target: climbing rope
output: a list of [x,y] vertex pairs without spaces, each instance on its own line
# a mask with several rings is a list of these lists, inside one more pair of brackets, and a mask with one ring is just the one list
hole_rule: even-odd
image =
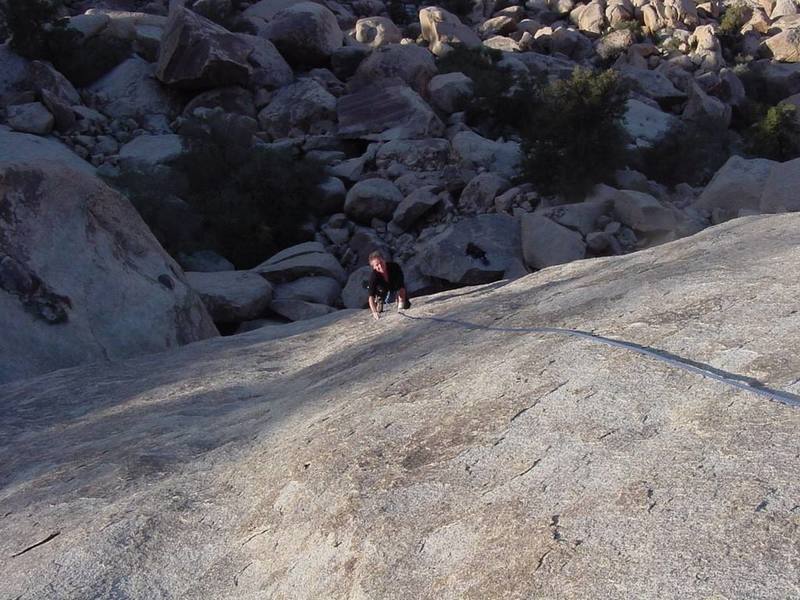
[[631,342],[614,339],[585,331],[566,328],[542,327],[503,327],[479,324],[452,318],[427,316],[413,316],[401,311],[402,316],[411,320],[430,321],[457,325],[469,329],[506,333],[535,334],[553,334],[585,339],[612,347],[625,349],[654,359],[695,374],[718,381],[724,384],[765,397],[772,401],[780,403],[800,409],[800,396],[786,391],[768,387],[757,379],[725,371],[706,364],[694,361],[663,350],[657,349]]

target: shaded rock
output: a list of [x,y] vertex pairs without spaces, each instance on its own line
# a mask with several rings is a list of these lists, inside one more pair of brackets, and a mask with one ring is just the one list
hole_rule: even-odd
[[765,159],[746,159],[735,155],[730,157],[718,171],[696,200],[693,206],[710,212],[715,222],[722,222],[740,216],[740,211],[760,211],[760,204],[766,183],[773,168],[778,163]]
[[405,231],[412,227],[415,222],[425,214],[440,203],[441,199],[434,191],[435,188],[427,187],[423,187],[414,191],[404,198],[397,206],[393,215],[390,225],[402,231]]
[[521,221],[521,235],[522,251],[525,263],[529,268],[539,269],[584,258],[586,250],[586,245],[581,234],[565,227],[540,214],[525,214]]
[[348,243],[348,247],[351,257],[348,263],[348,269],[360,267],[368,263],[369,254],[375,251],[379,251],[383,253],[384,257],[388,260],[393,256],[388,245],[376,232],[373,228],[369,227],[357,226],[354,230],[353,234]]
[[346,284],[341,293],[342,304],[345,308],[356,309],[362,309],[367,307],[368,303],[368,293],[366,288],[369,282],[372,270],[370,266],[366,265],[355,270],[349,277]]
[[368,45],[373,48],[380,47],[389,44],[395,44],[400,42],[402,38],[402,34],[400,30],[389,18],[383,17],[368,17],[360,19],[356,22],[354,36],[357,41]]
[[427,103],[415,92],[406,85],[379,85],[368,86],[354,93],[342,97],[337,101],[338,133],[340,137],[373,140],[415,139],[441,136],[444,132],[444,126]]
[[381,145],[376,154],[375,161],[378,168],[385,169],[394,163],[402,165],[414,171],[439,171],[447,164],[451,149],[449,140],[438,138],[419,140],[393,140]]
[[633,190],[619,190],[614,198],[614,212],[619,221],[632,229],[636,232],[646,234],[650,233],[671,232],[677,228],[678,223],[675,211],[664,205],[651,195]]
[[164,88],[155,78],[155,66],[138,57],[133,57],[123,62],[88,88],[94,95],[103,111],[112,118],[134,118],[150,114],[162,114],[170,116],[177,114],[181,106],[175,95]]
[[13,91],[25,81],[29,71],[29,62],[12,51],[7,44],[0,44],[0,98]]
[[461,210],[467,212],[487,212],[489,208],[494,207],[494,201],[497,196],[511,187],[510,181],[494,173],[486,173],[482,173],[471,179],[462,192],[458,202],[458,205]]
[[297,300],[331,306],[335,305],[342,289],[341,283],[335,279],[328,277],[302,277],[291,282],[279,284],[274,289],[273,300]]
[[233,113],[254,118],[256,117],[253,92],[238,86],[232,86],[207,91],[200,94],[191,100],[184,109],[183,115],[191,115],[197,108],[220,108],[227,113]]
[[386,79],[399,80],[406,84],[420,94],[426,94],[428,83],[438,71],[433,57],[429,51],[419,46],[400,44],[390,44],[374,51],[360,63],[349,85],[350,90],[354,91]]
[[692,83],[690,88],[689,99],[683,113],[684,120],[703,122],[717,122],[726,128],[730,123],[732,112],[731,107],[720,100],[707,94],[701,89],[699,85]]
[[34,61],[30,63],[28,72],[29,84],[32,88],[41,94],[44,90],[48,92],[57,99],[68,105],[73,105],[82,104],[80,96],[76,89],[67,78],[49,64],[41,61]]
[[370,49],[359,46],[344,46],[334,51],[331,57],[331,70],[337,77],[343,81],[350,79],[355,73],[360,64],[370,53]]
[[161,43],[156,73],[157,78],[167,85],[180,89],[197,90],[233,85],[246,85],[252,72],[247,58],[253,51],[249,43],[218,25],[191,11],[173,4]]
[[764,186],[760,207],[761,213],[772,213],[800,211],[800,196],[798,192],[800,188],[800,158],[775,164],[771,170]]
[[10,106],[7,110],[7,117],[8,123],[14,130],[25,133],[29,133],[39,135],[45,135],[52,131],[55,121],[53,116],[44,105],[38,102]]
[[277,91],[268,106],[259,112],[258,118],[261,128],[276,138],[298,135],[305,133],[325,133],[333,128],[332,122],[335,118],[337,99],[313,79],[302,79],[297,82],[284,87]]
[[514,261],[521,259],[520,246],[520,224],[508,215],[484,214],[462,220],[450,225],[442,232],[418,244],[416,254],[426,258],[418,265],[425,275],[460,285],[471,285],[499,280]]
[[537,213],[557,223],[580,233],[585,236],[597,229],[597,224],[600,217],[608,213],[614,205],[611,199],[604,200],[587,200],[583,202],[556,206],[537,210]]
[[246,42],[253,49],[248,58],[252,71],[249,81],[252,87],[265,87],[271,89],[279,88],[290,83],[294,77],[292,69],[271,41],[261,37],[243,34],[239,34],[240,39]]
[[187,254],[179,254],[178,261],[185,271],[206,272],[235,271],[235,267],[232,263],[214,251],[206,250],[202,250]]
[[46,164],[61,165],[91,175],[95,174],[95,168],[89,163],[83,160],[66,146],[55,140],[34,135],[10,131],[5,126],[0,126],[0,162],[22,162],[34,164]]
[[481,44],[480,38],[472,29],[462,23],[457,16],[441,8],[433,6],[420,9],[419,14],[419,20],[421,27],[421,37],[429,43],[431,52],[439,57],[446,52],[449,46],[460,44],[470,47],[475,47]]
[[669,105],[682,100],[686,98],[686,94],[676,88],[672,82],[664,75],[660,72],[647,70],[629,66],[626,66],[619,70],[625,81],[629,82],[634,89],[664,105]]
[[314,208],[315,214],[322,215],[327,215],[343,211],[346,194],[346,188],[343,182],[339,179],[335,177],[327,177],[318,186],[319,193],[318,198],[318,203]]
[[292,247],[280,252],[251,270],[260,274],[268,280],[274,283],[286,282],[309,276],[319,276],[330,277],[343,283],[347,280],[344,270],[334,256],[325,251],[321,244],[314,242],[309,242]]
[[595,50],[600,57],[604,60],[610,60],[615,58],[626,51],[626,49],[636,43],[636,38],[633,32],[629,29],[621,29],[611,32],[599,39],[595,44]]
[[337,310],[329,305],[310,302],[302,300],[283,298],[285,299],[274,299],[270,304],[270,309],[275,313],[292,321],[301,321],[315,318],[326,315]]
[[172,166],[176,160],[182,156],[186,150],[181,136],[174,134],[165,134],[161,135],[140,135],[121,147],[119,153],[119,165],[122,179],[126,185],[136,189],[158,189],[162,193],[172,193],[180,196],[186,191],[188,184],[185,177],[174,170]]
[[370,178],[358,182],[347,193],[344,209],[345,214],[356,222],[369,224],[374,217],[386,221],[392,218],[394,212],[403,199],[402,194],[393,183],[387,180],[378,178]]
[[187,283],[199,294],[215,323],[235,323],[259,318],[267,308],[273,293],[272,286],[260,275],[247,271],[220,271],[216,272],[186,272]]
[[311,67],[324,66],[328,63],[333,52],[342,46],[343,35],[335,16],[327,7],[311,2],[302,2],[288,7],[277,13],[268,24],[268,36],[288,62],[294,67]]
[[455,158],[461,162],[462,166],[476,170],[482,168],[510,179],[516,176],[520,168],[521,154],[519,144],[514,142],[496,142],[482,137],[476,133],[469,131],[456,133],[451,142]]
[[4,334],[0,346],[0,381],[9,381],[91,361],[109,360],[158,351],[217,335],[206,309],[186,283],[179,267],[162,249],[128,201],[92,175],[53,164],[39,166],[5,162],[0,173],[0,198],[13,220],[0,220],[2,255],[0,259],[0,303]]
[[464,110],[473,96],[474,90],[474,85],[471,79],[462,73],[455,72],[434,76],[431,80],[428,87],[431,101],[435,107],[446,113],[451,113]]

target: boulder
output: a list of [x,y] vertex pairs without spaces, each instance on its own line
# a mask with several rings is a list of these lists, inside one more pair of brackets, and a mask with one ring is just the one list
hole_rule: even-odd
[[[609,199],[587,200],[583,202],[561,205],[539,209],[536,212],[556,223],[575,231],[585,236],[598,229],[597,223],[600,217],[610,212],[613,207],[613,201]],[[617,192],[613,189],[612,193]]]
[[140,58],[135,56],[123,62],[88,88],[97,100],[97,104],[109,117],[122,119],[130,117],[135,118],[152,114],[161,114],[171,117],[177,114],[180,109],[180,103],[175,94],[164,88],[155,77],[155,66]]
[[45,138],[30,134],[13,132],[4,126],[0,125],[0,162],[24,162],[34,164],[45,164],[62,165],[70,169],[93,175],[96,171],[92,165],[82,159],[65,145],[51,138]]
[[474,92],[474,85],[471,79],[462,73],[458,72],[453,72],[434,76],[431,80],[428,87],[430,98],[433,105],[440,110],[449,114],[464,110],[473,96]]
[[313,208],[315,214],[320,215],[328,215],[341,212],[343,209],[347,190],[342,180],[336,177],[326,177],[318,186],[317,204]]
[[713,222],[718,223],[740,216],[741,211],[760,211],[760,204],[766,183],[773,169],[778,163],[765,159],[746,159],[734,154],[726,162],[717,172],[694,203],[695,207],[711,213]]
[[484,46],[491,49],[506,53],[512,53],[521,52],[522,49],[519,43],[509,37],[501,36],[494,36],[482,42]]
[[494,201],[497,196],[510,188],[511,184],[507,179],[491,172],[486,172],[479,174],[470,180],[462,192],[458,202],[458,205],[461,211],[469,213],[480,213],[487,212],[490,208],[494,206]]
[[782,31],[768,38],[762,43],[766,54],[775,60],[788,63],[796,63],[800,62],[800,26]]
[[249,18],[254,18],[269,22],[279,13],[285,9],[300,3],[303,0],[258,0],[243,11],[243,16]]
[[699,73],[708,72],[718,72],[725,64],[720,43],[715,34],[714,26],[710,25],[703,25],[695,28],[691,36],[689,37],[688,44],[694,48],[690,56]]
[[368,263],[368,257],[374,251],[380,251],[388,260],[393,256],[390,248],[386,242],[378,235],[374,229],[370,227],[356,226],[352,235],[348,243],[348,247],[350,258],[348,265],[349,269],[357,268]]
[[388,17],[371,17],[361,18],[356,22],[354,36],[357,41],[365,44],[373,48],[377,48],[389,44],[395,44],[400,42],[402,38],[402,34],[400,30]]
[[333,121],[336,115],[336,98],[312,78],[301,80],[277,90],[271,101],[259,114],[258,119],[261,128],[275,138],[301,135],[307,133],[324,133],[333,129]]
[[501,176],[511,179],[518,175],[520,167],[520,162],[522,157],[519,144],[513,141],[499,142],[487,139],[471,131],[463,131],[456,134],[451,140],[454,158],[459,161],[462,167],[475,170],[484,169],[496,173]]
[[340,98],[337,103],[338,133],[339,137],[372,140],[380,140],[415,139],[441,136],[444,132],[444,125],[425,101],[412,89],[398,82],[393,85],[372,85]]
[[642,192],[631,190],[619,190],[614,197],[614,212],[618,220],[629,227],[637,233],[644,234],[671,232],[677,228],[678,222],[676,215],[676,211],[663,204],[653,196]]
[[428,83],[438,71],[432,55],[428,50],[417,45],[405,44],[391,44],[377,49],[361,62],[349,84],[350,91],[356,91],[363,87],[376,84],[381,81],[388,79],[401,81],[423,96],[427,94]]
[[0,343],[0,381],[5,382],[91,361],[111,360],[160,351],[218,334],[198,296],[189,288],[178,265],[165,253],[128,201],[91,174],[40,160],[37,164],[6,162],[0,168],[0,199],[13,219],[0,221],[2,252],[0,259],[0,313],[4,334]]
[[335,16],[327,7],[311,2],[302,2],[288,7],[277,13],[268,24],[267,35],[290,64],[294,67],[315,67],[328,65],[332,53],[343,45],[343,35]]
[[775,0],[773,8],[770,13],[770,18],[774,20],[798,14],[798,6],[795,0]]
[[254,87],[265,87],[269,89],[276,89],[288,84],[293,80],[294,74],[291,68],[272,42],[262,37],[243,34],[237,35],[251,47],[252,51],[248,58],[252,71],[250,77],[250,85]]
[[68,106],[82,104],[80,96],[78,92],[68,79],[48,63],[40,61],[32,61],[29,66],[28,75],[30,87],[40,94],[45,91]]
[[220,108],[225,112],[256,118],[256,113],[253,94],[250,90],[237,86],[232,86],[206,91],[196,96],[185,106],[183,114],[189,116],[197,109],[209,109]]
[[313,276],[311,277],[302,277],[290,282],[279,284],[274,288],[273,300],[297,300],[332,306],[336,304],[342,289],[342,285],[338,280],[328,277]]
[[188,254],[181,253],[178,257],[178,261],[185,271],[206,272],[235,271],[235,267],[232,263],[214,251],[208,250],[201,250]]
[[421,37],[428,42],[432,53],[439,56],[447,52],[448,48],[459,44],[469,47],[476,47],[480,45],[481,41],[477,34],[470,28],[462,23],[457,16],[441,8],[433,6],[420,9],[419,14],[419,20],[421,28]]
[[393,140],[381,145],[375,157],[376,166],[380,169],[385,169],[394,164],[399,164],[413,171],[440,171],[447,164],[451,149],[449,141],[442,138],[432,138],[420,140]]
[[760,207],[761,213],[772,213],[800,211],[800,196],[798,192],[800,188],[800,158],[774,165],[764,186]]
[[649,147],[661,140],[668,131],[680,123],[679,119],[674,116],[635,99],[629,99],[626,103],[626,109],[621,124],[637,147]]
[[345,202],[344,211],[353,221],[369,224],[374,217],[386,222],[391,219],[396,209],[403,199],[403,195],[391,181],[378,178],[370,178],[358,182],[348,191]]
[[582,32],[588,33],[598,37],[605,30],[605,2],[601,3],[596,0],[592,0],[588,4],[580,6],[572,10],[570,14],[570,19],[578,28]]
[[119,164],[121,176],[126,184],[136,189],[158,189],[162,193],[170,193],[181,195],[186,191],[188,184],[185,177],[177,173],[172,167],[173,163],[184,154],[186,150],[182,136],[175,134],[164,134],[160,135],[140,135],[120,148],[119,155]]
[[623,66],[619,71],[624,80],[630,84],[632,88],[646,96],[655,100],[663,106],[669,106],[686,99],[686,94],[676,88],[674,84],[662,73],[630,66]]
[[715,122],[726,128],[730,123],[732,115],[732,111],[731,107],[720,100],[704,92],[700,86],[693,82],[690,87],[689,98],[683,113],[683,119],[688,121],[703,122]]
[[623,53],[631,46],[636,43],[636,35],[629,29],[626,28],[613,31],[599,39],[595,44],[595,50],[600,57],[604,60],[611,60]]
[[161,42],[156,73],[157,78],[165,84],[180,89],[199,90],[222,86],[247,84],[251,74],[251,67],[248,58],[253,51],[251,45],[239,36],[193,12],[174,3]]
[[0,99],[10,92],[15,91],[27,78],[29,71],[29,65],[28,61],[18,55],[10,49],[8,43],[0,44]]
[[510,216],[497,214],[484,214],[458,221],[446,227],[442,232],[432,236],[417,245],[416,255],[426,257],[419,265],[424,275],[442,280],[458,285],[472,285],[496,281],[502,278],[505,272],[521,259],[520,242],[520,227],[518,222]]
[[429,187],[423,187],[414,191],[404,198],[398,205],[393,215],[390,225],[391,227],[401,231],[405,231],[411,228],[417,220],[441,202],[441,198],[435,192],[435,188]]
[[345,308],[356,309],[362,309],[367,307],[368,303],[368,294],[365,287],[368,285],[372,270],[370,266],[366,265],[354,271],[349,277],[345,286],[342,291],[341,295],[342,303]]
[[40,135],[46,135],[52,131],[55,121],[53,116],[41,102],[33,102],[17,105],[8,106],[7,115],[8,124],[16,131]]
[[332,313],[337,310],[329,305],[288,298],[274,299],[270,304],[271,311],[291,321],[300,321],[317,318]]
[[534,269],[539,269],[584,258],[586,253],[586,245],[581,234],[565,227],[540,214],[533,213],[524,215],[521,221],[521,240],[523,257],[527,266]]
[[260,318],[269,305],[273,290],[271,285],[262,277],[256,273],[245,271],[220,271],[216,272],[186,272],[187,283],[199,294],[215,323],[235,323]]
[[749,65],[749,69],[758,79],[764,94],[773,102],[777,102],[784,98],[800,92],[800,63],[782,63],[767,59],[753,61]]
[[346,275],[343,269],[335,257],[326,251],[322,245],[316,242],[307,242],[283,250],[251,270],[261,275],[271,282],[276,283],[291,281],[308,276],[323,276],[335,279],[343,284],[346,280]]

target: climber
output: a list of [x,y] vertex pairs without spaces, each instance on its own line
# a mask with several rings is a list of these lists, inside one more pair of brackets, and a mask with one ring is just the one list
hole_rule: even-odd
[[395,262],[387,262],[380,251],[374,251],[369,256],[369,264],[372,269],[368,285],[369,297],[368,302],[373,318],[379,320],[384,304],[390,302],[393,295],[396,294],[397,310],[409,309],[411,305],[406,292],[403,272],[399,264]]

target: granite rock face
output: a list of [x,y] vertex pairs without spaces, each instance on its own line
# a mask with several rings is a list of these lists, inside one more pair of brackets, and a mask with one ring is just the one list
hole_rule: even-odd
[[[202,598],[617,598],[691,598],[789,598],[797,595],[797,499],[800,494],[800,410],[621,348],[558,335],[513,332],[531,326],[569,327],[653,347],[797,394],[800,363],[796,283],[800,276],[800,215],[743,218],[645,252],[554,267],[522,279],[413,299],[412,319],[391,313],[375,323],[366,311],[343,311],[311,321],[272,327],[98,368],[82,367],[0,387],[0,471],[4,515],[0,523],[0,576],[6,596],[39,599],[59,597]],[[472,326],[424,318],[454,318]]]
[[41,167],[23,163],[2,163],[0,170],[0,303],[4,334],[0,347],[0,381],[9,381],[88,362],[122,358],[158,351],[217,335],[216,329],[198,297],[187,285],[180,267],[165,253],[128,201],[91,175],[57,165]]

